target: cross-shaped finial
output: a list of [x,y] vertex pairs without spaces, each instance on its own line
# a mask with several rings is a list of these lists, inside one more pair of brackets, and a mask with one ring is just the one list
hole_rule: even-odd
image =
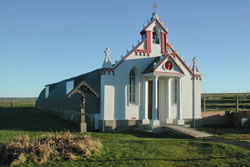
[[158,6],[157,6],[156,2],[153,3],[154,13],[156,13],[156,10]]
[[104,50],[105,56],[109,57],[111,53],[110,49],[108,48],[106,48],[105,52]]

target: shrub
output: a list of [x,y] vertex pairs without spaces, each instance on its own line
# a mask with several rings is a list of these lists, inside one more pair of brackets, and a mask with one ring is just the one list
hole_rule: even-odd
[[38,139],[34,140],[30,140],[29,136],[25,135],[20,136],[15,139],[9,143],[5,144],[0,144],[0,164],[11,164],[11,166],[16,166],[26,162],[26,161],[30,161],[38,165],[48,162],[50,160],[61,160],[59,159],[68,160],[76,160],[80,158],[80,156],[86,157],[94,153],[99,151],[102,145],[99,141],[95,139],[90,136],[84,135],[86,136],[74,136],[69,132],[63,133],[62,131],[57,133],[53,133],[39,140]]

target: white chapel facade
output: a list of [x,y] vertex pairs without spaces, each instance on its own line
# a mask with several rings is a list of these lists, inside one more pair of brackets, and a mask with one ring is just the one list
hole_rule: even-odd
[[138,40],[138,45],[133,45],[132,49],[128,50],[126,55],[122,56],[120,60],[112,64],[110,60],[111,51],[107,48],[105,51],[105,58],[101,70],[100,97],[100,105],[99,126],[101,130],[105,131],[105,126],[115,130],[119,126],[123,127],[140,123],[155,126],[165,124],[183,125],[186,123],[201,119],[200,85],[201,79],[201,74],[198,69],[197,64],[197,59],[193,57],[193,68],[189,67],[187,64],[174,48],[168,42],[167,37],[168,31],[160,20],[155,11],[147,24],[143,26],[143,29],[140,33],[143,40]]

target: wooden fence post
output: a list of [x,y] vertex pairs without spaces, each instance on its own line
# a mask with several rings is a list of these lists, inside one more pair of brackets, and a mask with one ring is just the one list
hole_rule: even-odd
[[236,112],[240,111],[239,110],[239,98],[237,94],[236,96]]
[[206,105],[205,107],[206,103],[206,96],[204,94],[203,99],[203,112],[207,111],[206,110]]
[[11,106],[9,107],[13,108],[12,99],[11,100]]

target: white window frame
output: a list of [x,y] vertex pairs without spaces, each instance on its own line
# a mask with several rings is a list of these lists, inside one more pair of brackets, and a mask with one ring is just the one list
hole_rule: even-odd
[[48,98],[49,94],[49,86],[46,86],[45,89],[45,98]]
[[73,90],[74,88],[74,80],[70,80],[72,81],[67,81],[66,84],[66,94],[67,94]]

